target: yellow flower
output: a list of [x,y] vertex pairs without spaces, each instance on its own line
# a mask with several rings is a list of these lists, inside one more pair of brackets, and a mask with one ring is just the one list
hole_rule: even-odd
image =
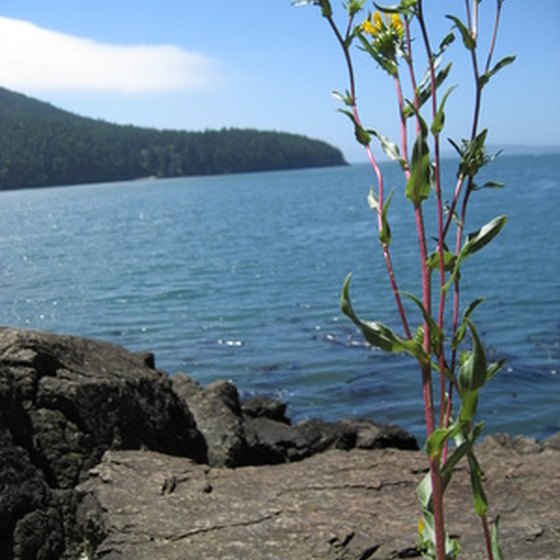
[[379,12],[375,12],[371,17],[367,19],[362,23],[361,28],[363,32],[370,35],[374,37],[380,34],[384,30],[385,26],[382,20],[381,14]]
[[399,37],[402,37],[404,31],[403,27],[403,23],[399,15],[399,14],[394,13],[396,14],[392,14],[390,23],[390,27],[396,32]]
[[376,32],[377,33],[381,32],[384,26],[380,12],[375,12],[372,17],[372,18]]
[[376,29],[369,18],[362,23],[361,28],[363,32],[372,36],[376,34]]

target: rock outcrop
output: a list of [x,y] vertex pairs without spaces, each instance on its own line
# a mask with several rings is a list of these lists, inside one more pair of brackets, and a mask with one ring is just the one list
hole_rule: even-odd
[[5,328],[0,328],[0,558],[7,560],[57,560],[61,558],[76,558],[85,541],[94,548],[106,538],[106,524],[102,515],[90,515],[101,507],[97,498],[76,489],[89,475],[107,451],[134,450],[158,452],[163,457],[177,457],[195,464],[223,467],[275,464],[297,461],[329,449],[396,447],[416,450],[416,440],[402,429],[365,420],[330,423],[315,420],[292,427],[282,403],[261,396],[243,404],[234,385],[221,381],[204,388],[183,374],[172,377],[155,369],[153,354],[133,354],[115,345],[76,337]]
[[[415,528],[417,515],[415,488],[427,468],[414,438],[404,430],[363,419],[334,421],[311,420],[292,426],[283,403],[262,396],[242,402],[234,385],[221,380],[204,387],[183,374],[171,377],[155,368],[153,354],[133,354],[111,344],[74,337],[4,328],[0,330],[0,560],[242,560],[373,560],[417,557]],[[560,457],[559,435],[541,444],[528,438],[490,437],[480,446],[480,460],[487,477],[487,490],[494,515],[501,515],[505,557],[518,560],[556,559],[560,532],[560,479],[557,468]],[[448,492],[449,530],[460,537],[465,560],[482,558],[479,524],[471,513],[468,474],[461,467]]]
[[[79,486],[79,491],[95,499],[97,509],[80,508],[80,515],[92,526],[102,526],[107,537],[98,543],[96,560],[392,560],[400,558],[421,558],[416,548],[418,509],[415,488],[425,474],[426,460],[422,453],[395,449],[355,450],[330,450],[302,461],[266,467],[214,468],[196,464],[189,460],[150,452],[126,451],[107,452],[101,464],[91,471],[90,479]],[[487,477],[486,488],[493,516],[499,514],[504,557],[510,560],[557,560],[560,538],[560,476],[557,469],[560,455],[557,445],[542,445],[525,438],[489,437],[480,446],[478,455]],[[448,530],[461,539],[461,560],[480,560],[485,558],[480,522],[472,512],[468,471],[463,466],[456,474],[447,493]]]

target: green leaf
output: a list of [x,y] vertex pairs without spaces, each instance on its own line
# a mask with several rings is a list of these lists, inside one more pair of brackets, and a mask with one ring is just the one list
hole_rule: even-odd
[[489,181],[480,186],[473,184],[472,190],[493,189],[501,188],[505,187],[505,184],[503,183],[493,181]]
[[462,37],[465,48],[471,51],[476,48],[476,41],[468,29],[462,21],[458,17],[451,15],[447,15],[446,17],[454,22],[455,25],[460,32]]
[[483,302],[485,298],[481,297],[472,301],[467,307],[463,315],[463,319],[468,319],[477,307]]
[[476,425],[471,434],[458,445],[453,452],[447,459],[441,470],[444,489],[447,487],[452,477],[453,471],[460,461],[464,457],[470,452],[471,452],[477,439],[482,432],[484,425],[483,421]]
[[461,260],[477,252],[489,243],[503,228],[507,220],[507,216],[502,215],[495,218],[476,231],[468,235],[466,244],[462,249],[459,258]]
[[351,107],[353,104],[353,99],[350,93],[347,91],[343,94],[337,91],[333,91],[332,94],[335,98],[345,105]]
[[[421,108],[431,96],[430,72],[427,72],[426,75],[416,90],[416,95],[418,99],[418,108]],[[441,86],[449,74],[452,67],[452,63],[448,63],[443,69],[436,73],[435,84],[436,82],[436,90]],[[403,112],[403,117],[408,118],[415,114],[414,105],[410,104],[404,107]]]
[[381,221],[382,225],[381,229],[379,233],[379,239],[381,243],[385,246],[389,246],[391,241],[391,233],[389,225],[387,218],[388,209],[394,192],[392,190],[384,204],[381,215]]
[[460,407],[458,418],[460,423],[468,423],[472,422],[476,414],[478,403],[478,390],[473,391],[465,390],[461,390],[461,409]]
[[361,11],[365,3],[365,0],[349,0],[346,4],[346,8],[348,13],[350,17],[354,17],[357,13]]
[[392,77],[396,77],[398,73],[398,68],[396,62],[392,57],[384,56],[380,50],[374,46],[362,32],[358,26],[355,34],[361,43],[361,48],[366,52]]
[[500,546],[499,539],[499,516],[497,516],[491,528],[491,547],[493,558],[493,560],[504,560],[503,554]]
[[459,425],[455,423],[446,428],[436,428],[426,440],[425,447],[426,454],[433,459],[439,460],[443,452],[444,444],[450,437],[454,437],[457,433],[459,429]]
[[375,2],[373,2],[374,5],[376,9],[383,13],[392,14],[396,13],[400,13],[403,11],[400,3],[392,6],[382,6]]
[[292,3],[293,6],[298,6],[309,5],[320,6],[323,17],[332,17],[332,9],[329,0],[293,0]]
[[456,349],[459,345],[464,339],[466,332],[467,324],[465,320],[468,319],[473,312],[484,300],[484,298],[478,298],[470,303],[467,307],[463,315],[461,324],[459,326],[453,338],[452,343],[452,348]]
[[368,204],[372,210],[377,211],[375,212],[379,211],[379,203],[377,195],[375,191],[375,189],[372,185],[370,188],[369,194],[367,198]]
[[473,323],[467,318],[465,320],[471,332],[472,338],[472,350],[469,354],[467,359],[460,365],[459,384],[462,398],[463,391],[476,391],[482,387],[487,381],[487,362],[485,352]]
[[429,197],[431,181],[431,172],[429,148],[426,140],[427,134],[427,127],[425,122],[419,114],[416,114],[420,124],[420,130],[415,142],[412,153],[410,175],[407,183],[405,192],[408,199],[416,206]]
[[484,129],[472,140],[462,139],[460,146],[450,138],[449,141],[461,157],[457,177],[474,177],[483,166],[490,162],[493,158],[488,157],[485,150],[485,143],[488,130]]
[[453,32],[449,32],[444,38],[441,42],[439,46],[439,53],[443,53],[446,48],[452,43],[454,42],[455,38],[455,36]]
[[507,66],[511,64],[515,61],[516,56],[506,56],[499,61],[493,68],[479,77],[478,85],[481,89],[488,83],[490,79],[502,69]]
[[356,140],[361,144],[365,146],[369,145],[371,141],[371,137],[368,131],[367,131],[360,125],[352,112],[348,110],[342,109],[338,109],[338,111],[348,116],[354,125],[354,131]]
[[[448,272],[452,271],[455,263],[456,257],[453,253],[448,250],[444,250],[443,254],[444,270]],[[427,265],[431,271],[439,270],[440,264],[440,254],[439,249],[430,254],[427,260]]]
[[445,104],[449,96],[456,87],[457,86],[451,86],[446,92],[443,97],[439,108],[434,118],[433,122],[431,126],[431,131],[434,136],[440,133],[443,128],[445,120],[445,116],[444,111]]
[[460,266],[463,260],[477,252],[489,243],[501,230],[504,226],[507,220],[507,216],[503,215],[495,218],[476,231],[468,235],[467,241],[461,250],[455,262],[454,270],[441,290],[446,292],[459,276]]
[[344,283],[341,298],[341,309],[344,314],[350,318],[361,331],[365,339],[373,346],[381,349],[387,352],[400,353],[406,353],[414,357],[421,363],[427,363],[428,359],[421,345],[415,340],[402,339],[389,328],[379,322],[361,321],[354,311],[350,301],[349,286],[352,274],[348,274]]
[[404,296],[411,300],[418,306],[422,313],[424,320],[428,325],[430,330],[431,346],[436,353],[443,338],[443,333],[432,316],[428,313],[420,299],[414,295],[410,293],[406,292],[399,292]]
[[417,487],[417,493],[423,511],[430,512],[431,508],[432,496],[432,488],[431,475],[429,471],[422,480]]
[[486,374],[486,382],[490,381],[503,367],[505,365],[506,361],[505,359],[501,359],[496,362],[492,363],[488,368]]
[[402,158],[397,144],[386,137],[374,131],[371,132],[379,139],[381,147],[384,152],[391,160],[396,161],[403,162],[403,158]]
[[479,464],[471,450],[471,452],[467,454],[470,470],[471,485],[473,496],[474,510],[479,517],[483,517],[487,514],[488,508],[488,502],[483,488],[482,479],[482,472]]

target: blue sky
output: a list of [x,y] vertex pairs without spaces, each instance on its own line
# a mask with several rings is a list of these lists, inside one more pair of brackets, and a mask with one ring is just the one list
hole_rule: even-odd
[[[160,0],[156,2],[124,0],[96,0],[90,3],[73,0],[5,0],[0,3],[0,84],[83,115],[120,123],[189,130],[228,127],[269,129],[296,132],[326,140],[340,147],[351,162],[361,160],[361,150],[355,145],[348,120],[336,112],[338,105],[330,92],[346,88],[344,65],[336,44],[317,7],[292,7],[289,0]],[[560,89],[560,2],[556,0],[506,0],[496,59],[515,53],[518,61],[497,75],[488,88],[482,115],[483,124],[489,127],[491,144],[560,145],[560,110],[558,100]],[[360,97],[365,124],[390,137],[396,137],[393,85],[374,66],[357,53]],[[448,127],[443,134],[457,138],[465,137],[472,92],[464,76],[470,77],[470,69],[457,41],[451,52],[460,56],[448,84],[461,84],[448,101]],[[424,0],[434,37],[441,37],[449,23],[443,13],[462,13],[464,1],[460,0],[441,0]],[[482,1],[482,12],[494,7],[494,0]]]

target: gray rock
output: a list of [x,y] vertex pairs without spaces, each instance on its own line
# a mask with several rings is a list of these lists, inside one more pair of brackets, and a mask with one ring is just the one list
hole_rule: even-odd
[[204,442],[185,403],[173,391],[168,377],[152,368],[148,357],[132,354],[114,345],[75,337],[4,328],[0,332],[0,529],[0,556],[9,560],[50,559],[71,553],[81,538],[75,522],[76,496],[73,489],[99,461],[107,449],[146,448],[203,461],[207,459]]
[[243,402],[242,407],[242,411],[244,415],[253,418],[258,418],[263,417],[287,424],[291,423],[286,414],[287,406],[285,403],[269,397],[256,395]]
[[218,381],[204,388],[195,381],[182,374],[177,374],[171,378],[173,389],[187,404],[194,417],[197,426],[204,437],[208,452],[208,463],[212,466],[221,466],[232,467],[248,463],[248,451],[237,389],[233,384],[226,381]]
[[546,449],[560,450],[560,432],[558,432],[558,433],[546,439],[543,443],[543,448]]
[[418,444],[415,438],[408,432],[396,426],[379,423],[366,419],[346,419],[335,422],[328,422],[318,419],[311,419],[298,424],[296,428],[309,442],[311,454],[324,451],[328,449],[338,449],[349,450],[354,448],[369,449],[386,448],[390,447],[402,449],[418,450]]
[[[210,469],[189,460],[150,452],[128,451],[107,452],[101,464],[91,472],[91,478],[79,486],[79,491],[97,499],[107,536],[100,544],[95,560],[105,559],[109,553],[122,560],[151,560],[159,557],[168,560],[303,560],[387,560],[401,558],[418,558],[416,530],[418,511],[415,489],[426,467],[426,457],[420,452],[390,449],[354,450],[349,451],[331,450],[297,462],[265,467],[220,468]],[[504,557],[519,560],[555,560],[560,536],[560,477],[557,470],[560,452],[552,450],[534,454],[520,453],[512,448],[506,453],[499,449],[480,450],[479,458],[486,475],[486,487],[492,518],[499,513]],[[447,494],[448,530],[460,538],[463,560],[479,560],[485,556],[479,521],[471,511],[469,474],[462,465],[456,473]],[[176,488],[171,494],[160,494],[161,484],[170,477],[176,478]]]
[[180,397],[184,399],[194,416],[197,426],[205,438],[210,465],[231,467],[274,464],[297,461],[328,449],[352,449],[356,447],[366,449],[392,447],[404,449],[418,449],[417,441],[412,435],[398,427],[379,423],[364,419],[348,419],[332,423],[321,420],[310,420],[293,427],[286,413],[286,404],[272,398],[255,396],[240,405],[238,392],[234,385],[225,381],[218,381],[204,388],[195,381],[182,374],[172,376],[173,388]]
[[249,464],[256,465],[276,464],[280,463],[300,460],[311,454],[309,442],[302,434],[288,424],[265,417],[249,418],[244,420],[244,425],[249,451]]

